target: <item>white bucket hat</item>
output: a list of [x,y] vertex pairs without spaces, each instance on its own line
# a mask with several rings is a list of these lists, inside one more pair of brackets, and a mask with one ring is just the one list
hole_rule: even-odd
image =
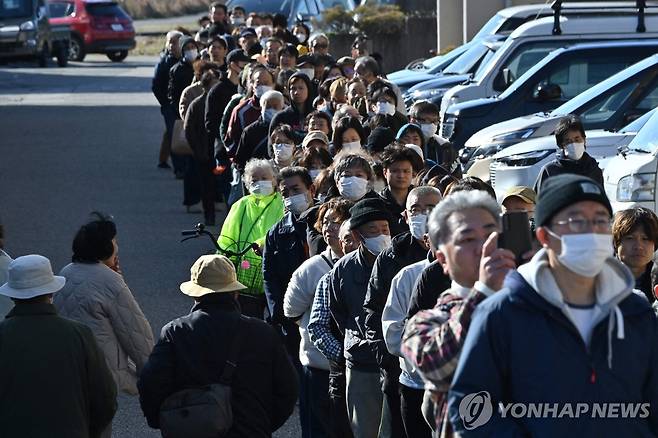
[[10,263],[8,267],[7,283],[0,287],[0,294],[11,298],[22,299],[28,299],[43,295],[55,293],[64,287],[66,280],[63,276],[54,276],[50,262],[47,258],[40,255],[25,255],[17,258]]

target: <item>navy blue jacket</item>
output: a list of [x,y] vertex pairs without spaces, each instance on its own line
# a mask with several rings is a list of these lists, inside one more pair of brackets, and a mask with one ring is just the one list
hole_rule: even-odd
[[169,105],[168,93],[169,79],[169,73],[171,69],[178,61],[172,54],[166,53],[161,56],[159,61],[155,68],[154,76],[152,80],[152,91],[159,103],[161,107]]
[[[647,301],[640,295],[631,293],[619,302],[618,307],[623,316],[624,338],[618,339],[619,321],[615,321],[609,334],[610,315],[605,316],[593,329],[588,349],[576,328],[560,309],[538,294],[517,271],[508,274],[505,285],[508,290],[497,293],[483,301],[476,308],[449,394],[449,416],[454,429],[463,436],[510,437],[522,436],[543,437],[648,437],[658,435],[658,342],[657,321]],[[579,418],[502,418],[497,408],[498,403],[558,403],[561,410],[566,402],[589,404],[589,412]],[[488,391],[493,407],[493,416],[483,425],[467,431],[459,413],[460,403],[465,395]],[[592,419],[592,403],[650,403],[649,418]],[[613,354],[610,365],[608,359],[610,350]]]
[[286,345],[291,353],[298,351],[300,339],[298,327],[295,323],[284,316],[283,309],[283,301],[286,290],[293,273],[308,257],[308,246],[306,242],[306,223],[297,219],[291,212],[286,212],[283,218],[268,231],[264,247],[262,264],[265,295],[267,299],[272,324],[282,326],[285,332]]

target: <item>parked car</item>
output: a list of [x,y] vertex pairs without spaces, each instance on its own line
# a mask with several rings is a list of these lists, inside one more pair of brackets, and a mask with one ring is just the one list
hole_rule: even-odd
[[[414,63],[414,68],[407,68],[388,74],[388,79],[395,83],[403,92],[417,84],[434,79],[453,61],[472,46],[480,39],[496,35],[508,36],[511,32],[525,22],[553,14],[553,12],[548,4],[538,4],[536,5],[523,5],[506,8],[499,11],[489,19],[473,38],[469,42],[457,47],[444,55],[439,55],[428,59],[420,63]],[[430,84],[425,84],[424,90],[431,88]]]
[[[465,145],[467,139],[480,130],[499,122],[527,114],[548,112],[614,74],[658,51],[658,39],[652,40],[635,40],[578,44],[553,51],[525,73],[500,95],[493,98],[477,99],[453,105],[449,111],[459,122],[459,129],[454,132],[450,140],[459,146]],[[460,153],[461,162],[468,168],[474,160],[493,155],[501,149],[501,144],[491,144],[484,147],[477,145],[463,148]]]
[[[469,174],[487,179],[494,188],[498,197],[502,197],[510,187],[518,185],[533,187],[542,168],[556,157],[556,141],[554,135],[549,135],[516,144],[488,159],[480,160],[470,170]],[[620,148],[627,146],[637,133],[646,123],[656,110],[655,109],[616,131],[611,131],[600,129],[586,131],[586,142],[587,152],[599,162],[599,166],[604,169],[611,158],[615,156]],[[476,167],[480,170],[476,175]]]
[[647,122],[628,145],[620,150],[617,155],[610,160],[603,173],[605,191],[615,211],[623,210],[637,206],[643,206],[655,211],[658,200],[656,190],[656,178],[658,163],[658,111],[653,113]]
[[506,37],[501,35],[495,35],[473,41],[468,50],[458,57],[439,74],[435,75],[433,79],[422,82],[408,89],[403,95],[405,102],[405,106],[410,107],[416,100],[429,100],[439,106],[444,93],[448,90],[457,85],[468,81],[479,69],[484,67],[495,52],[505,41]]
[[653,55],[623,70],[585,91],[548,113],[539,113],[515,118],[486,127],[470,137],[465,146],[465,155],[476,157],[489,155],[491,151],[503,150],[519,142],[552,134],[561,118],[569,114],[579,115],[588,129],[618,130],[630,122],[658,105],[658,55]]
[[235,6],[243,6],[247,12],[257,12],[275,14],[282,14],[287,17],[289,25],[293,23],[300,17],[305,21],[311,21],[312,18],[317,19],[322,13],[326,9],[337,6],[349,11],[355,9],[355,4],[354,0],[228,0],[225,4],[229,10]]
[[46,67],[50,58],[56,57],[58,65],[63,67],[67,65],[70,36],[70,30],[68,26],[49,22],[49,12],[44,0],[13,0],[0,2],[0,59],[35,59],[40,67]]
[[[503,92],[527,71],[552,51],[556,49],[578,43],[635,39],[645,39],[658,38],[658,14],[648,14],[644,16],[620,15],[588,16],[558,16],[559,32],[555,32],[555,17],[548,17],[526,23],[514,31],[486,65],[466,84],[453,87],[443,97],[441,104],[442,136],[447,139],[453,136],[455,129],[455,118],[448,108],[452,105],[475,99],[496,96]],[[637,32],[638,23],[642,23],[651,31]],[[462,147],[468,137],[462,139]]]
[[88,53],[104,53],[112,62],[122,62],[127,56],[129,51],[135,47],[135,32],[132,19],[119,4],[111,0],[50,0],[49,8],[52,14],[51,22],[58,24],[68,24],[71,28],[71,41],[69,51],[69,59],[73,61],[83,61]]

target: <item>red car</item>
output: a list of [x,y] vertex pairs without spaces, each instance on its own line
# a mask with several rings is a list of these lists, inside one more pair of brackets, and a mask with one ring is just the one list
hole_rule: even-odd
[[49,0],[50,22],[54,24],[68,24],[71,29],[71,39],[69,49],[69,59],[75,61],[82,61],[88,53],[104,53],[112,62],[122,62],[127,56],[129,50],[135,47],[135,34],[132,19],[116,2],[109,0]]

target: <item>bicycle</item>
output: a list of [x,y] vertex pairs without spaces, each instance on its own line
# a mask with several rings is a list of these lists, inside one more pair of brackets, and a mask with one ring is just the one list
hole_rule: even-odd
[[[263,281],[260,269],[255,268],[261,264],[261,253],[258,244],[251,242],[237,242],[231,239],[231,246],[238,248],[244,245],[243,249],[234,251],[220,246],[217,238],[210,232],[206,230],[204,223],[198,223],[193,230],[182,230],[181,235],[185,237],[180,241],[183,242],[206,235],[212,242],[217,252],[229,258],[234,265],[236,270],[237,279],[247,287],[243,295],[262,295]],[[257,257],[248,254],[252,249]]]

